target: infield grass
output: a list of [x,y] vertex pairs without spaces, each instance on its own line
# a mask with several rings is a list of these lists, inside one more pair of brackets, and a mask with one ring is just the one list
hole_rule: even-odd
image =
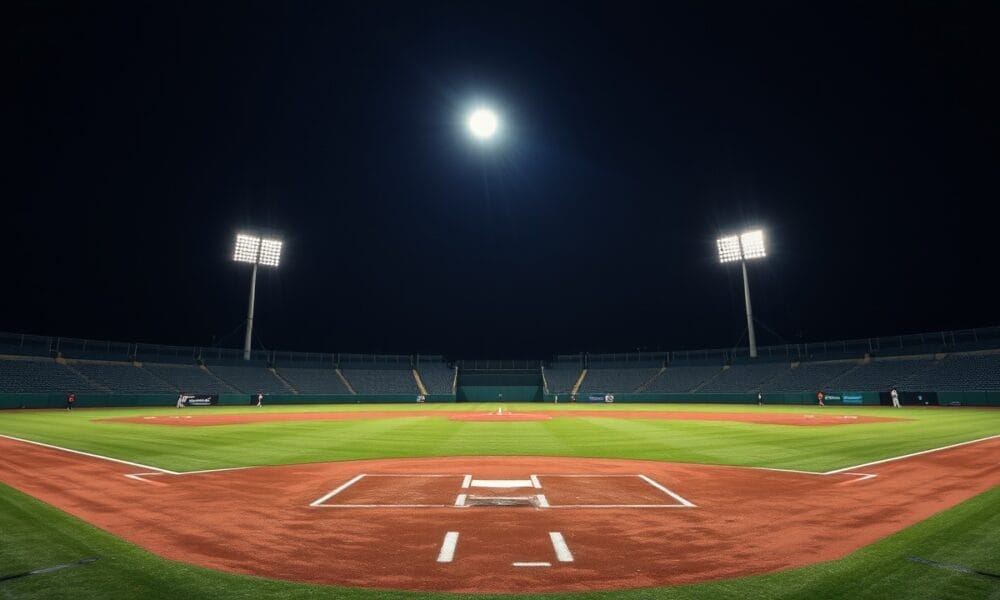
[[[493,405],[309,406],[212,408],[212,413],[359,411],[436,411],[442,415],[345,421],[292,421],[223,426],[187,427],[101,422],[97,419],[127,416],[178,415],[177,409],[99,409],[68,411],[9,411],[0,413],[0,433],[179,471],[229,467],[391,457],[466,455],[537,455],[626,458],[786,468],[823,471],[1000,434],[1000,409],[825,408],[824,413],[903,417],[909,421],[814,427],[727,422],[634,420],[603,417],[601,411],[646,410],[737,412],[818,413],[819,408],[680,405],[551,406],[510,405],[515,410],[588,410],[594,416],[554,418],[548,421],[497,423],[448,421],[446,414],[457,411],[491,412]],[[164,560],[14,490],[0,484],[0,576],[100,555],[92,565],[0,582],[0,598],[339,598],[347,600],[406,599],[466,600],[485,596],[392,592],[306,585],[236,576]],[[1000,574],[1000,487],[837,561],[774,574],[689,586],[584,594],[526,595],[519,598],[590,600],[757,598],[793,599],[832,598],[984,598],[1000,600],[1000,579],[964,573],[908,560],[909,556]]]

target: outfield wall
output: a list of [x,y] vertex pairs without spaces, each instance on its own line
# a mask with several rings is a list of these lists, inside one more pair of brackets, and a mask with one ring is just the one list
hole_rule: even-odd
[[[316,395],[274,394],[265,396],[264,405],[313,404],[361,404],[416,403],[416,394],[370,395]],[[175,407],[178,399],[177,394],[124,394],[78,393],[75,407]],[[66,408],[66,393],[36,393],[10,394],[0,394],[0,409],[23,408]],[[218,405],[235,406],[249,406],[256,403],[250,394],[219,394]],[[426,399],[428,403],[455,402],[455,395],[428,395]]]
[[[719,404],[756,404],[756,395],[751,393],[714,393],[692,394],[652,393],[621,393],[614,395],[614,403]],[[332,395],[274,394],[265,396],[264,405],[357,404],[416,403],[416,396],[412,394],[374,395]],[[177,401],[177,394],[124,394],[78,393],[75,407],[174,407]],[[0,409],[33,408],[66,408],[65,393],[15,394],[0,394]],[[1000,391],[982,392],[940,392],[936,394],[937,404],[943,406],[1000,406]],[[885,394],[876,392],[830,393],[826,395],[825,404],[832,406],[886,405]],[[810,392],[800,393],[771,393],[765,395],[765,405],[816,405],[815,395]],[[249,394],[220,394],[218,404],[228,406],[249,406],[255,402]],[[512,394],[510,389],[503,388],[505,402],[543,401],[540,392],[536,396],[523,389],[524,394]],[[427,403],[455,403],[456,395],[427,395]],[[482,398],[466,398],[473,401],[496,401],[497,387],[482,391]],[[577,399],[580,404],[589,403],[592,395],[596,399],[604,394],[579,394]],[[557,399],[560,404],[570,402],[570,394],[560,394]],[[543,396],[545,402],[555,402],[555,395],[549,394]],[[905,402],[912,405],[917,402]]]

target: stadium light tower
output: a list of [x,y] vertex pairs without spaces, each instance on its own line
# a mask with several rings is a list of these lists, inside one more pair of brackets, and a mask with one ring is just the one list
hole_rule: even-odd
[[254,235],[239,233],[236,237],[234,253],[234,261],[239,262],[251,263],[253,267],[250,285],[248,310],[244,348],[244,360],[249,360],[251,352],[251,342],[255,300],[255,289],[258,269],[260,265],[275,267],[279,266],[282,245],[282,241],[273,239],[262,238]]
[[737,261],[741,263],[744,287],[746,313],[748,329],[749,349],[751,358],[757,358],[757,351],[747,270],[746,261],[766,257],[763,230],[754,230],[737,235],[724,237],[717,240],[718,249],[720,262],[724,264]]

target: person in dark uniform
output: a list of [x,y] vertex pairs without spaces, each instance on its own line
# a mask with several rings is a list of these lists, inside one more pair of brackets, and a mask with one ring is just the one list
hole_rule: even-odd
[[825,406],[824,401],[824,394],[822,391],[818,391],[816,397],[817,397],[818,405],[822,407],[823,406]]
[[66,398],[66,409],[71,411],[77,399],[75,392],[70,392]]

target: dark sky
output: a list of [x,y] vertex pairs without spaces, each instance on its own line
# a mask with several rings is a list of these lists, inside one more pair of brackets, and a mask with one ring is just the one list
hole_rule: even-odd
[[[468,357],[537,357],[556,352],[731,347],[745,331],[740,268],[717,264],[715,237],[753,225],[767,229],[770,256],[749,268],[761,343],[835,339],[997,324],[996,223],[1000,158],[997,2],[663,3],[400,3],[10,2],[4,7],[3,251],[6,261],[0,304],[0,329],[17,332],[189,345],[240,345],[250,268],[230,261],[234,234],[242,227],[270,228],[286,240],[282,266],[259,277],[255,334],[265,348],[346,352],[442,353]],[[463,129],[464,114],[477,101],[488,101],[500,112],[503,137],[488,147],[476,146]]]

